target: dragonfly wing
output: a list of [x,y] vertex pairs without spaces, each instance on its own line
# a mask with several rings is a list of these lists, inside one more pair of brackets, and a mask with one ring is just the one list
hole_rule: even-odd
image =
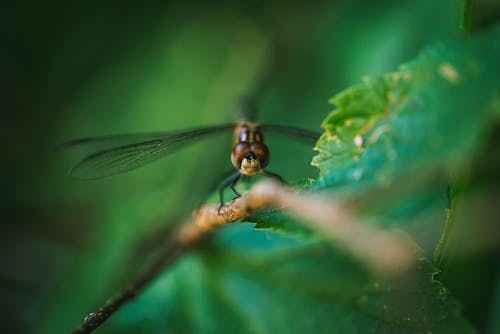
[[115,135],[80,138],[68,141],[61,144],[56,147],[56,150],[76,150],[89,153],[128,145],[158,139],[162,137],[168,136],[173,134],[173,132],[154,132],[150,133],[126,134]]
[[129,171],[145,165],[167,155],[171,154],[177,149],[192,143],[199,139],[205,138],[211,135],[228,132],[234,128],[234,124],[228,124],[216,126],[159,134],[154,138],[155,134],[145,135],[123,135],[106,137],[86,138],[69,142],[65,145],[72,147],[83,146],[97,146],[101,145],[105,146],[111,143],[124,142],[129,141],[134,138],[151,138],[146,140],[122,145],[115,147],[98,150],[88,155],[84,158],[71,169],[70,174],[74,177],[82,179],[95,179],[109,176]]
[[304,129],[286,126],[265,124],[261,126],[266,131],[272,132],[287,136],[294,139],[301,141],[309,145],[315,145],[315,144],[321,135],[321,133]]

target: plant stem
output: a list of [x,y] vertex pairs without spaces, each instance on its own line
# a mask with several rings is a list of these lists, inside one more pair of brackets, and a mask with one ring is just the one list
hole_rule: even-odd
[[83,334],[90,333],[102,324],[112,315],[125,304],[135,298],[141,291],[141,290],[157,277],[160,272],[166,267],[173,263],[176,258],[182,253],[185,248],[183,244],[174,241],[166,245],[157,259],[147,267],[145,271],[140,275],[127,287],[116,296],[108,301],[98,310],[87,315],[84,319],[80,327],[73,331],[73,334]]
[[469,37],[471,33],[473,28],[472,25],[472,16],[471,18],[472,9],[471,11],[472,5],[470,0],[463,0],[462,11],[462,16],[460,24],[460,28],[465,31]]
[[450,180],[446,191],[447,195],[447,206],[445,210],[444,221],[444,228],[435,250],[434,255],[434,262],[437,268],[441,269],[442,264],[449,246],[452,232],[454,226],[455,218],[455,201],[456,190],[453,185],[451,180]]

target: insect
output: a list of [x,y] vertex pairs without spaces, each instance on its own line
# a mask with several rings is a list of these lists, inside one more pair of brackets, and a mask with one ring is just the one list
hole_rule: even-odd
[[234,188],[242,175],[251,176],[260,174],[275,178],[284,183],[283,179],[277,174],[265,170],[270,160],[270,151],[264,141],[264,132],[273,132],[291,137],[313,145],[319,137],[319,133],[303,129],[279,125],[259,124],[252,121],[254,112],[252,106],[246,103],[241,110],[242,120],[235,123],[218,125],[171,132],[119,135],[83,138],[70,141],[60,145],[64,148],[71,147],[90,147],[94,150],[77,163],[70,171],[71,176],[82,179],[97,179],[129,171],[145,165],[171,154],[177,149],[205,138],[219,134],[234,131],[233,147],[231,155],[231,161],[235,169],[220,185],[219,194],[221,206],[224,202],[224,191],[229,187],[238,198],[241,194]]

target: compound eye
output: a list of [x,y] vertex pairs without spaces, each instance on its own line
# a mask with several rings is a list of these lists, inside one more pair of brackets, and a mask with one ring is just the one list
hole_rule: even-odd
[[270,155],[268,147],[263,143],[261,142],[255,142],[250,145],[250,149],[256,156],[259,160],[261,165],[261,169],[267,166],[269,162]]
[[233,148],[231,158],[232,164],[233,164],[235,168],[239,169],[241,165],[241,162],[246,156],[250,151],[250,144],[247,142],[238,142]]

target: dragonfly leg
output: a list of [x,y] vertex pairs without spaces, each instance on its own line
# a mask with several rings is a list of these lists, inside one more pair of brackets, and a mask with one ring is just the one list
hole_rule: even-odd
[[262,170],[262,172],[261,173],[266,176],[273,178],[277,180],[282,184],[284,185],[288,185],[288,183],[279,175],[278,174],[267,171]]
[[237,198],[241,197],[241,195],[235,188],[236,183],[237,183],[241,176],[241,173],[238,172],[238,175],[234,178],[233,182],[232,182],[230,187],[232,191],[236,194],[236,197],[233,198],[233,200]]
[[219,192],[220,204],[218,211],[219,214],[221,209],[224,203],[224,190],[228,187],[230,187],[233,192],[238,196],[234,197],[237,198],[241,196],[241,194],[240,194],[236,191],[235,186],[237,182],[241,176],[241,172],[237,171],[225,179],[221,184],[219,188]]

